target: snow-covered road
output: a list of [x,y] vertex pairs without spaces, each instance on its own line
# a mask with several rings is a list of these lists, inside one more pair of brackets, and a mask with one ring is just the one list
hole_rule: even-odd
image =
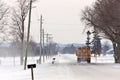
[[[76,59],[74,55],[59,55],[61,56],[56,56],[56,60],[55,64],[51,64],[51,61],[44,64],[38,65],[37,64],[37,68],[34,69],[34,77],[35,79],[33,80],[120,80],[120,64],[108,63],[94,63],[88,64],[84,62],[83,62],[79,64],[76,63]],[[7,66],[0,66],[0,78],[1,78],[0,80],[31,80],[31,74],[29,69],[28,69],[24,71],[22,68],[22,67],[17,66],[15,67],[11,67],[11,68]]]

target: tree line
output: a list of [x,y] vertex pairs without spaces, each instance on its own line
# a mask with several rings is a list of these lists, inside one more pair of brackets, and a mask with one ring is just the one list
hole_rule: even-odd
[[[74,44],[70,44],[68,45],[67,45],[64,47],[63,48],[59,47],[59,52],[63,54],[76,54],[77,49],[82,46],[75,46]],[[108,52],[111,48],[112,50],[112,46],[108,44],[107,40],[101,47],[100,50],[102,55],[103,53],[103,55],[110,54],[114,54],[112,53],[107,53],[107,50]]]
[[[0,57],[19,57],[21,55],[20,50],[22,44],[19,42],[12,42],[10,43],[6,43],[5,45],[5,43],[0,46],[0,53],[1,51]],[[41,55],[44,56],[49,57],[57,54],[58,50],[57,48],[57,44],[55,43],[51,43],[53,44],[48,44],[44,46],[44,54],[42,50],[42,54]],[[29,51],[27,52],[29,52],[28,56],[32,56],[32,57],[36,56],[40,56],[40,46],[39,43],[36,43],[32,41],[30,41],[29,44]],[[25,44],[23,47],[23,51],[25,52],[26,46]],[[26,43],[27,42],[23,43],[26,44]],[[25,55],[25,54],[26,53],[22,54]]]

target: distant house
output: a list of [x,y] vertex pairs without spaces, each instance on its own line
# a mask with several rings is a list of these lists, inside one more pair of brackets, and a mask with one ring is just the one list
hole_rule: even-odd
[[114,54],[114,50],[112,49],[108,49],[110,50],[106,51],[107,54]]

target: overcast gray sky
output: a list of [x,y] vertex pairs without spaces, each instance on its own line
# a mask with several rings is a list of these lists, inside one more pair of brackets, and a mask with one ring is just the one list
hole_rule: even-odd
[[[85,8],[85,6],[89,6],[96,0],[37,0],[39,1],[32,5],[37,7],[35,8],[33,8],[32,11],[32,18],[31,25],[32,23],[31,30],[31,34],[33,37],[35,41],[39,41],[39,22],[38,20],[41,14],[43,15],[44,20],[43,25],[44,30],[45,28],[45,33],[49,33],[53,35],[54,39],[53,40],[58,43],[85,43],[86,39],[86,35],[87,34],[83,33],[84,25],[83,26],[80,20],[81,12],[81,10]],[[12,6],[15,0],[4,0],[10,4],[10,6],[12,2]]]

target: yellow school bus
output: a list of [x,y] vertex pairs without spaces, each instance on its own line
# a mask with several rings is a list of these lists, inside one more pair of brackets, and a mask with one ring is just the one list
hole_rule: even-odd
[[79,47],[76,53],[77,58],[77,62],[86,61],[88,62],[86,63],[90,63],[91,61],[91,52],[89,47],[85,46],[81,47]]

